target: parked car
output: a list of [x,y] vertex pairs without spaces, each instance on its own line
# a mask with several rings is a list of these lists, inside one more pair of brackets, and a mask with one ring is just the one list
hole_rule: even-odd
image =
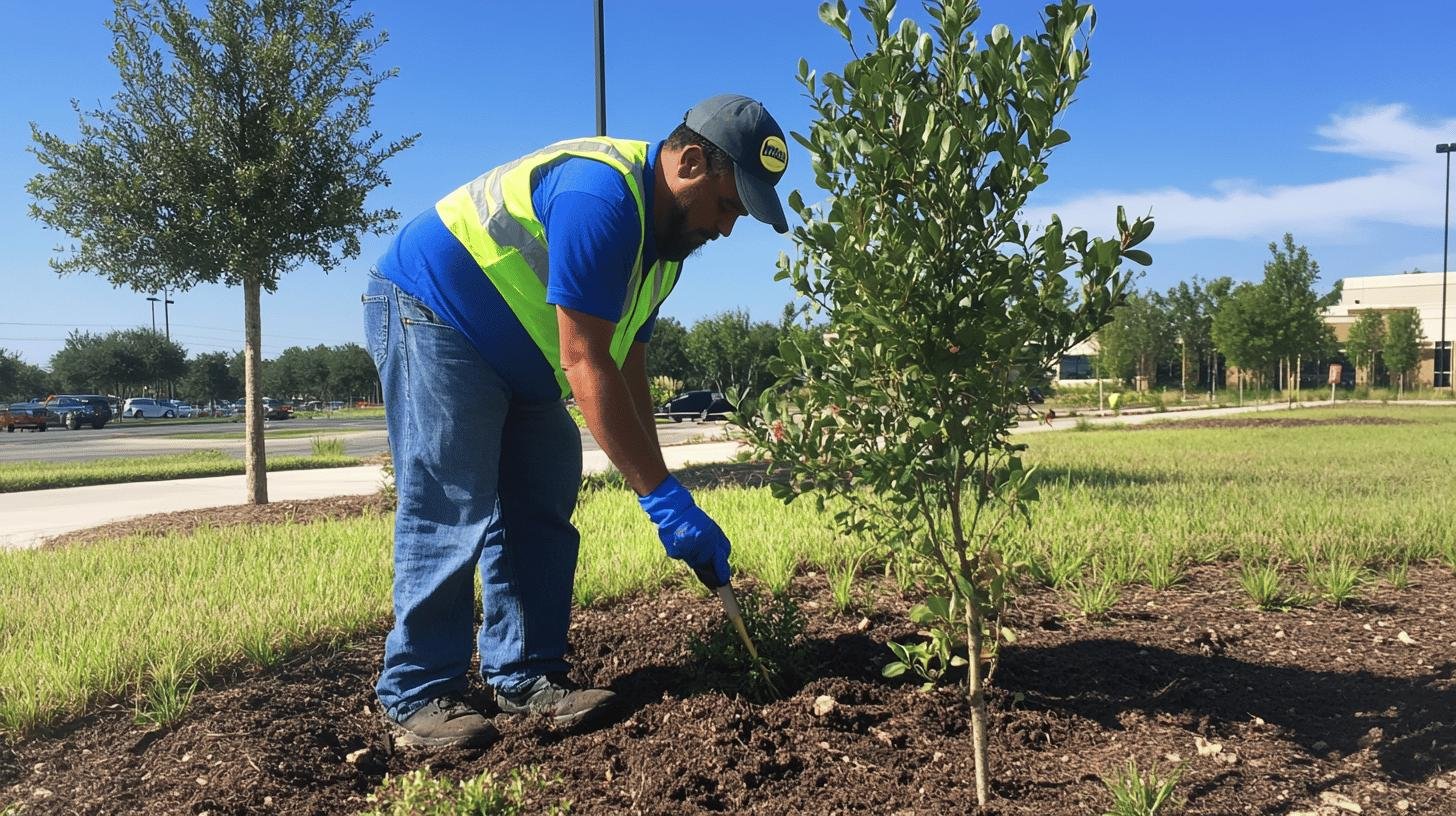
[[176,408],[164,401],[151,398],[130,398],[123,405],[121,416],[135,418],[172,418],[177,416]]
[[78,430],[84,425],[88,425],[94,429],[100,429],[113,418],[112,409],[108,398],[98,395],[53,395],[44,402],[51,416],[49,419],[72,430]]
[[34,402],[19,402],[6,406],[0,405],[0,423],[7,432],[13,432],[18,428],[31,428],[38,431],[45,431],[49,422],[49,412],[43,404]]
[[726,415],[734,411],[735,407],[727,401],[722,393],[706,390],[694,390],[678,394],[657,409],[656,415],[669,418],[678,423],[685,418],[696,418],[702,420],[725,419]]
[[282,420],[291,419],[293,412],[293,407],[290,403],[286,403],[272,398],[263,398],[263,405],[265,418],[269,420]]
[[166,400],[162,401],[173,408],[177,417],[182,418],[190,418],[197,412],[191,404],[175,400]]

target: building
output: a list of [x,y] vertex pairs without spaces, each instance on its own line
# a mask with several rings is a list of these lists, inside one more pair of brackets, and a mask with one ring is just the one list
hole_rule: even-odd
[[[1348,338],[1350,328],[1364,312],[1387,312],[1400,309],[1417,309],[1423,334],[1422,354],[1415,379],[1422,386],[1449,386],[1451,342],[1456,341],[1456,297],[1451,297],[1446,309],[1445,349],[1440,356],[1440,371],[1437,377],[1436,352],[1441,339],[1442,293],[1443,273],[1428,272],[1344,278],[1340,303],[1325,310],[1324,319],[1334,330],[1338,341],[1343,344]],[[1447,296],[1456,296],[1454,291]]]

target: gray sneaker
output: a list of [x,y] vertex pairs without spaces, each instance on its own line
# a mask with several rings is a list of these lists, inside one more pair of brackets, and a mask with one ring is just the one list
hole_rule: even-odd
[[599,724],[615,709],[618,698],[614,692],[602,689],[580,689],[561,676],[541,676],[520,692],[511,695],[496,689],[495,698],[501,712],[512,715],[535,714],[548,717],[556,727],[573,727]]
[[403,721],[394,721],[386,715],[385,720],[393,733],[395,745],[403,747],[484,747],[494,742],[499,735],[493,725],[476,709],[456,696],[442,696],[431,701]]

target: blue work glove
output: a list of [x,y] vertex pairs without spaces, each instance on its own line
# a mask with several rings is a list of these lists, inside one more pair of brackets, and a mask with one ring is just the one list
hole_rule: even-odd
[[717,523],[695,504],[690,493],[671,475],[648,495],[639,497],[639,503],[652,521],[657,525],[659,537],[668,555],[687,563],[706,586],[712,589],[728,584],[731,576],[728,559],[731,548],[730,542]]

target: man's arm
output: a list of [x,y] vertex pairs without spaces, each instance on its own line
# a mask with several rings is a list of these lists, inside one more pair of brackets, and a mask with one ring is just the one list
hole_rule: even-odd
[[631,367],[634,356],[638,358],[635,377],[629,378],[618,368],[610,353],[610,345],[616,326],[612,322],[558,305],[557,310],[562,366],[591,434],[638,496],[645,496],[659,486],[669,476],[656,440],[645,374],[645,345],[637,343],[629,354],[627,365]]
[[657,436],[655,415],[655,407],[652,402],[646,367],[647,343],[634,342],[625,361],[622,372],[637,409],[637,414],[649,439],[660,448],[660,443]]

